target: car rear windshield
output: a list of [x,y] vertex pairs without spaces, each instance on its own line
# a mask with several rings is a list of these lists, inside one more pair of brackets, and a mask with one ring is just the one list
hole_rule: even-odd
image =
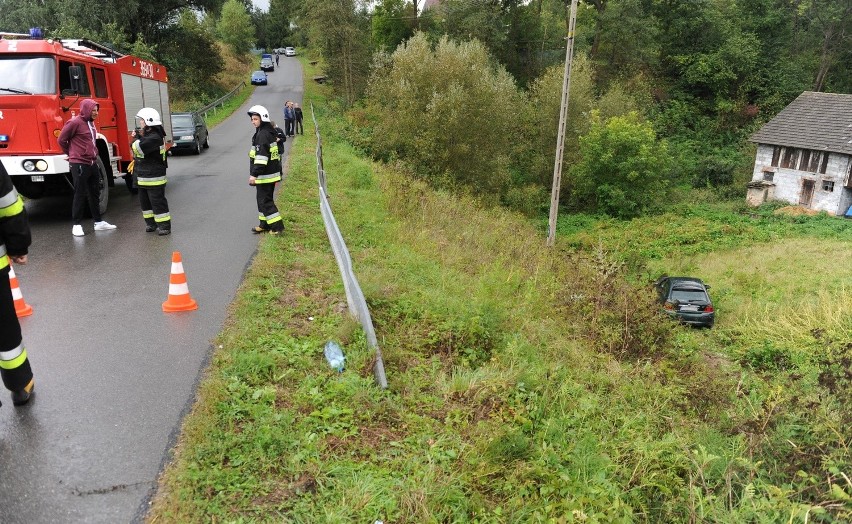
[[703,290],[693,289],[673,288],[671,292],[670,297],[671,300],[675,300],[683,302],[698,301],[708,301],[706,293]]
[[172,117],[172,126],[175,127],[187,128],[188,127],[193,127],[193,121],[191,115],[177,115]]

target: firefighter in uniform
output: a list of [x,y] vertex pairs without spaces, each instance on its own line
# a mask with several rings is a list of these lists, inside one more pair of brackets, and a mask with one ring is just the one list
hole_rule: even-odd
[[255,186],[259,218],[259,225],[252,228],[252,232],[256,234],[267,232],[274,235],[280,233],[284,228],[282,219],[274,201],[274,194],[275,184],[281,180],[281,162],[277,135],[266,108],[259,105],[254,105],[247,112],[256,131],[252,138],[252,147],[249,153],[250,163],[249,185]]
[[20,324],[17,316],[9,278],[10,268],[10,260],[20,264],[25,264],[31,239],[27,216],[22,199],[14,189],[11,178],[0,162],[0,373],[4,386],[12,392],[13,404],[17,406],[27,403],[33,393],[34,381],[30,365],[23,342]]
[[136,179],[139,191],[139,196],[143,217],[146,223],[146,232],[156,232],[162,236],[171,234],[171,219],[167,200],[165,194],[167,163],[167,151],[165,143],[166,133],[159,114],[155,109],[146,107],[139,110],[136,116],[139,127],[137,131],[133,131],[132,135],[135,139],[130,146],[134,157],[133,166],[133,174]]

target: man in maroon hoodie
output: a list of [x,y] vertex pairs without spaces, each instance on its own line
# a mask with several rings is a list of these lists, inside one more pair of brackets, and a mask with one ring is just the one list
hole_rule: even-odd
[[96,142],[97,133],[94,122],[98,115],[99,105],[91,99],[84,99],[80,105],[80,114],[66,123],[58,138],[58,142],[64,153],[68,155],[69,165],[73,180],[74,192],[72,207],[72,217],[73,221],[72,234],[77,237],[85,234],[81,225],[83,216],[85,200],[87,200],[94,223],[94,230],[99,231],[116,229],[116,226],[103,221],[99,209],[99,201],[100,193],[99,174],[97,165],[98,153]]

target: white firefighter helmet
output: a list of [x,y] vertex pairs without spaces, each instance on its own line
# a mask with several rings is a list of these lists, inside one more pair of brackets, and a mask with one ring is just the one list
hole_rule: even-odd
[[249,116],[254,115],[258,115],[262,122],[271,122],[268,110],[264,106],[258,105],[253,105],[247,112]]
[[136,118],[144,121],[146,126],[163,125],[159,115],[158,111],[154,109],[149,107],[141,108],[136,115]]

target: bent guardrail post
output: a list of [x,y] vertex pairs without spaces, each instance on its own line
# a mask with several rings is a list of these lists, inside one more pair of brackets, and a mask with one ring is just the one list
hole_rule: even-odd
[[326,186],[325,172],[322,164],[321,139],[313,105],[311,103],[311,108],[317,141],[317,167],[320,207],[325,227],[343,282],[350,314],[359,321],[365,334],[368,346],[374,351],[375,361],[373,367],[374,377],[379,386],[383,389],[387,389],[387,381],[384,368],[382,354],[377,341],[373,324],[365,298],[352,268],[351,258],[328,201]]

